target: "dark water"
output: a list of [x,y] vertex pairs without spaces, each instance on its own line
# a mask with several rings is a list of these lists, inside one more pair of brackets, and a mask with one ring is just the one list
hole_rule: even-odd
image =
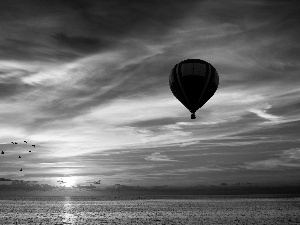
[[147,199],[125,200],[117,200],[103,201],[96,197],[4,197],[0,198],[0,224],[281,224],[300,224],[300,198],[288,198],[224,197],[221,196],[217,197],[209,197],[193,199]]

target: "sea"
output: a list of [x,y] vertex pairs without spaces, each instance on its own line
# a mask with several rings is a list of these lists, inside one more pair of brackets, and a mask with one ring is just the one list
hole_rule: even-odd
[[197,196],[187,197],[183,196],[167,197],[162,196],[156,197],[146,197],[119,199],[104,199],[100,197],[90,196],[69,196],[49,197],[45,196],[39,197],[27,197],[0,196],[0,224],[85,224],[83,225],[92,224],[166,224],[231,224],[273,224],[283,225],[290,224],[300,224],[300,198],[298,197],[230,196]]

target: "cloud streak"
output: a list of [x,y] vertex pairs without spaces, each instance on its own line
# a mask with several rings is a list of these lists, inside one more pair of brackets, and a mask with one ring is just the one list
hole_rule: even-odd
[[166,156],[167,155],[162,155],[162,154],[158,152],[155,152],[150,155],[145,157],[145,160],[152,161],[158,161],[156,162],[165,161],[178,161],[173,159],[172,159]]
[[251,162],[249,162],[245,164],[245,168],[253,170],[272,170],[276,169],[280,170],[285,169],[291,169],[300,167],[300,149],[298,148],[292,148],[294,149],[285,150],[278,154],[279,157],[275,158],[271,158],[269,159]]

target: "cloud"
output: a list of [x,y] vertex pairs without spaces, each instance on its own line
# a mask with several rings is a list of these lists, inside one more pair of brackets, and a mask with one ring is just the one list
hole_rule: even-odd
[[300,167],[300,149],[298,148],[292,148],[294,149],[285,150],[278,154],[279,158],[271,158],[269,159],[250,162],[245,163],[244,167],[247,169],[254,170],[280,170],[291,169]]
[[98,52],[103,49],[108,48],[109,42],[105,41],[100,41],[100,39],[92,37],[80,36],[69,36],[63,33],[59,33],[53,36],[53,37],[60,45],[68,47],[72,49],[77,50],[84,53],[89,53]]
[[280,170],[289,168],[291,169],[300,167],[300,166],[299,162],[294,163],[286,160],[278,159],[266,159],[268,160],[263,160],[259,161],[246,163],[245,167],[246,169],[255,170]]
[[182,173],[199,172],[212,172],[216,171],[214,172],[223,171],[227,169],[215,167],[204,167],[198,166],[200,167],[196,167],[186,168],[174,170],[173,172]]
[[266,111],[272,107],[271,105],[267,105],[261,109],[250,109],[250,112],[252,112],[256,114],[258,116],[269,121],[274,123],[279,122],[280,122],[281,118],[278,116],[277,116],[270,114],[266,113],[268,112]]
[[173,159],[172,159],[166,156],[167,155],[162,155],[162,154],[158,152],[155,152],[150,155],[145,157],[145,160],[150,161],[158,161],[156,162],[165,161],[178,161]]
[[181,147],[185,147],[190,145],[194,145],[199,143],[199,141],[192,141],[190,142],[185,142],[179,145]]
[[[292,160],[300,160],[300,148],[291,148],[293,149],[283,151],[281,154],[281,157],[284,158]],[[300,164],[300,161],[299,162]]]
[[[168,34],[172,27],[176,27],[182,18],[189,15],[189,11],[194,5],[198,5],[199,1],[190,1],[183,3],[176,3],[169,1],[160,2],[156,1],[150,4],[146,2],[132,1],[131,4],[125,4],[121,1],[114,0],[109,2],[89,1],[52,1],[50,5],[47,1],[40,1],[30,0],[25,2],[19,3],[17,8],[14,2],[1,2],[1,25],[3,32],[0,38],[1,42],[1,50],[0,58],[24,60],[49,61],[68,61],[82,57],[82,53],[89,54],[117,47],[119,50],[141,40],[146,43],[158,43],[165,40],[164,35]],[[4,12],[10,12],[8,15]]]

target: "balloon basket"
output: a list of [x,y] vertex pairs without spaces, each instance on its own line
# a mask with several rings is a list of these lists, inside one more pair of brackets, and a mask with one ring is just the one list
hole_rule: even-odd
[[191,114],[191,119],[196,119],[196,117],[194,113]]

